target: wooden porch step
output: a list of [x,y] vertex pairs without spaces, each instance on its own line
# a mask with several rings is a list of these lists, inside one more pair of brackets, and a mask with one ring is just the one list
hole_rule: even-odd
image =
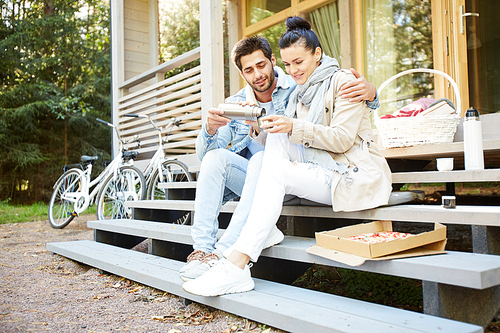
[[[316,217],[325,218],[355,219],[368,220],[386,220],[406,222],[433,222],[456,224],[490,226],[500,226],[500,206],[470,206],[462,205],[458,206],[454,209],[446,209],[438,205],[397,205],[393,206],[352,212],[333,212],[332,207],[322,206],[284,206],[280,215],[289,216]],[[137,209],[165,210],[186,211],[194,211],[194,200],[143,200],[141,201],[127,201],[124,205]],[[233,213],[238,203],[236,202],[228,202],[220,208],[222,213]]]
[[467,182],[493,182],[500,181],[500,169],[485,169],[483,170],[464,170],[442,171],[432,171],[410,172],[404,172],[392,173],[392,183],[444,183]]
[[[388,261],[366,261],[363,265],[354,267],[307,253],[306,249],[316,244],[315,239],[309,238],[286,236],[284,241],[262,252],[262,256],[308,263],[315,263],[325,265],[416,279],[476,289],[485,289],[493,286],[500,285],[500,256],[449,251],[448,253],[440,255],[415,257]],[[97,233],[101,231],[138,236],[151,239],[191,245],[193,241],[191,237],[191,226],[136,220],[99,220],[88,222],[88,227],[95,229]],[[220,229],[218,235],[219,239],[224,230]]]
[[158,186],[158,188],[171,189],[191,189],[196,188],[197,184],[197,182],[195,181],[191,181],[187,182],[170,182],[160,183],[156,186]]
[[483,332],[482,327],[432,316],[323,293],[280,284],[263,280],[255,279],[255,290],[245,293],[233,294],[216,297],[201,297],[184,292],[178,272],[183,263],[176,261],[100,243],[85,240],[79,241],[47,244],[47,250],[100,269],[167,292],[201,303],[281,329],[296,332],[402,332],[475,332]]
[[[472,182],[495,182],[500,181],[500,169],[486,169],[484,170],[464,170],[442,171],[401,172],[392,173],[392,183],[396,184],[409,183],[439,183]],[[196,188],[197,182],[193,181],[194,182],[170,182],[157,184],[159,188],[172,189],[189,189]]]

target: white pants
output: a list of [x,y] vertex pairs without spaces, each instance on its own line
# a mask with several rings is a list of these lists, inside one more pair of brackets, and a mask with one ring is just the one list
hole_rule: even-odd
[[303,162],[303,146],[289,142],[287,134],[279,134],[268,134],[260,175],[256,187],[254,198],[247,222],[243,228],[239,237],[234,246],[234,250],[248,255],[254,263],[258,258],[267,237],[280,216],[285,194],[290,194],[323,204],[332,205],[330,182],[332,172],[317,165]]

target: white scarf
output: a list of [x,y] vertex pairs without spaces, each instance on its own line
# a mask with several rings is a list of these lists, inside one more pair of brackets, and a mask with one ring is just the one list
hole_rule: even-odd
[[[326,94],[330,87],[332,77],[340,68],[336,59],[323,55],[322,63],[314,71],[308,79],[303,85],[297,87],[295,91],[291,94],[290,99],[285,112],[285,115],[291,118],[295,118],[298,103],[301,103],[309,107],[308,113],[305,120],[314,124],[323,124],[323,117],[325,98]],[[346,182],[348,188],[353,180],[350,176],[347,166],[339,162],[335,161],[327,151],[310,147],[304,147],[304,158],[306,162],[319,165],[327,169],[339,173]],[[331,185],[332,178],[326,181]]]
[[322,124],[323,121],[324,97],[330,86],[331,78],[340,68],[336,59],[324,55],[320,65],[314,71],[304,84],[297,87],[290,97],[288,105],[286,110],[285,115],[291,118],[295,117],[298,103],[301,103],[309,107],[309,111],[306,120],[315,124]]

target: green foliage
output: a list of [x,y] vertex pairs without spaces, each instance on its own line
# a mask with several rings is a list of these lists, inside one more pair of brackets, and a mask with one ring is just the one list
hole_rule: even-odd
[[306,288],[330,293],[338,295],[386,305],[418,311],[422,311],[423,302],[421,281],[416,280],[353,270],[317,265],[313,265],[307,272],[294,282],[294,285]]
[[[199,25],[200,21],[199,0],[164,0],[159,3],[160,31],[160,62],[163,63],[173,59],[200,46],[200,34]],[[229,96],[229,66],[233,66],[229,59],[229,53],[233,46],[227,43],[228,39],[227,16],[226,1],[223,0],[222,4],[223,8],[223,19],[224,61],[225,91],[225,96]],[[170,77],[200,65],[200,59],[197,60],[166,73],[165,77]]]
[[[4,201],[0,202],[0,224],[15,223],[30,222],[44,220],[48,220],[48,203],[40,202],[29,205],[13,205],[9,204],[9,199]],[[95,205],[94,207],[90,207],[86,210],[85,214],[96,214],[96,210]]]
[[[200,18],[199,7],[199,0],[169,0],[161,3],[160,10],[160,19],[161,17],[160,30],[161,45],[160,58],[161,62],[165,62],[194,49],[200,46],[200,37],[199,22]],[[171,76],[199,65],[199,60],[167,73],[167,76]]]
[[48,205],[42,202],[36,203],[28,206],[14,205],[9,205],[7,200],[3,202],[0,202],[0,224],[13,223],[30,222],[40,220],[44,220],[48,219]]
[[338,268],[339,272],[341,276],[340,283],[345,286],[346,296],[371,302],[388,305],[396,307],[401,307],[408,306],[412,308],[422,308],[423,301],[421,283],[415,280],[393,276],[383,275],[367,272],[357,271]]
[[23,1],[2,2],[2,12],[0,22],[0,201],[10,198],[15,202],[28,202],[49,201],[53,183],[58,177],[63,164],[78,162],[82,154],[109,156],[110,142],[110,129],[95,122],[94,117],[110,119],[110,56],[108,3],[101,0],[69,0]]

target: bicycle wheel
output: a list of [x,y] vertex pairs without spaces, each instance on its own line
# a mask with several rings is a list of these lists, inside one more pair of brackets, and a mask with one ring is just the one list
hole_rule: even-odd
[[[167,189],[161,187],[160,183],[175,182],[186,182],[193,181],[192,177],[188,170],[187,166],[182,162],[175,160],[168,160],[163,162],[161,166],[162,176],[158,178],[158,170],[155,171],[148,187],[148,198],[152,200],[174,200],[185,199],[186,191],[181,189],[175,191]],[[183,224],[190,225],[190,213],[180,212],[179,214],[175,214],[172,218],[174,224]]]
[[49,222],[52,228],[61,229],[68,225],[72,221],[75,216],[75,207],[74,202],[64,198],[65,193],[74,192],[82,192],[81,175],[81,171],[74,169],[67,171],[64,175],[56,184],[50,200],[48,213],[49,217]]
[[143,199],[146,191],[146,182],[144,176],[140,170],[133,166],[123,166],[118,169],[116,174],[111,174],[104,182],[96,199],[97,217],[99,220],[112,219],[128,219],[132,218],[132,209],[125,207],[125,201],[135,201]]

